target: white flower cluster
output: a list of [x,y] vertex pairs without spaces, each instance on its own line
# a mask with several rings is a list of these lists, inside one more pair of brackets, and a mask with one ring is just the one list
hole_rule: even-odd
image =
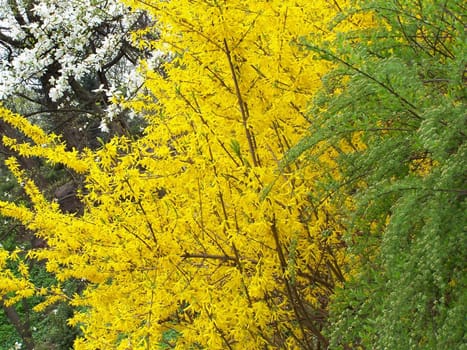
[[[47,78],[50,85],[49,96],[51,100],[58,101],[70,88],[69,80],[72,76],[76,80],[80,80],[88,74],[100,70],[118,54],[121,45],[138,18],[139,13],[132,13],[117,0],[32,0],[33,6],[26,5],[31,1],[18,1],[0,0],[0,100],[19,93],[29,90]],[[48,69],[54,63],[58,63],[58,74],[47,76]]]

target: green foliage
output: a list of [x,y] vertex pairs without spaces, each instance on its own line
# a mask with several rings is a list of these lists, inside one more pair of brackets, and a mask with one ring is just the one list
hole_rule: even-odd
[[179,338],[181,334],[174,329],[169,329],[169,330],[165,332],[159,345],[159,349],[161,350],[165,350],[173,348],[175,343],[176,343],[177,338]]
[[34,335],[37,345],[37,349],[72,349],[74,340],[78,334],[77,330],[73,329],[68,326],[67,320],[72,317],[73,311],[71,307],[64,303],[60,303],[46,313],[34,315],[37,317],[36,324]]
[[10,350],[15,343],[20,343],[21,341],[20,336],[19,338],[12,324],[8,322],[3,310],[0,310],[0,340],[1,338],[0,346],[0,350]]
[[333,300],[329,330],[332,338],[332,348],[362,346],[369,349],[455,349],[465,347],[466,282],[467,241],[466,237],[467,149],[465,134],[467,123],[465,86],[467,39],[464,28],[465,9],[462,1],[357,1],[356,7],[374,14],[375,28],[341,36],[330,48],[316,48],[303,41],[303,45],[337,64],[337,68],[325,77],[325,90],[315,99],[312,112],[320,120],[313,124],[310,135],[292,150],[286,159],[291,161],[323,139],[332,147],[352,143],[356,137],[365,143],[364,149],[354,147],[355,152],[338,156],[339,167],[345,175],[341,181],[327,185],[343,197],[351,196],[356,204],[347,238],[350,252],[353,256],[356,270]]

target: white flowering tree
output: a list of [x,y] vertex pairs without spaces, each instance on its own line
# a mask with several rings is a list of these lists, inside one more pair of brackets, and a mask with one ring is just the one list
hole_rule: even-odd
[[[61,134],[68,146],[78,148],[98,146],[98,138],[128,132],[128,115],[110,103],[111,96],[130,96],[138,90],[139,84],[136,68],[139,58],[146,52],[133,46],[130,39],[130,32],[150,24],[149,18],[142,12],[131,12],[117,0],[0,0],[0,102],[9,108],[21,113],[47,129]],[[52,323],[57,322],[57,338],[52,340],[53,334],[38,334],[34,323],[43,322],[47,317],[43,315],[36,319],[29,312],[35,301],[26,301],[21,305],[7,306],[0,300],[4,320],[8,319],[17,336],[9,342],[9,346],[20,343],[23,349],[39,348],[42,338],[50,342],[50,348],[68,348],[73,336],[60,328],[65,326],[67,308],[59,306],[53,310],[46,310]],[[42,165],[32,158],[20,158],[21,166],[33,174],[37,183],[52,195],[65,198],[74,192],[76,185],[69,187],[69,179],[59,179],[58,184],[68,185],[57,190],[46,175]],[[33,247],[42,244],[30,233],[21,228],[15,223],[2,219],[0,226],[0,244],[24,248],[28,245]],[[22,195],[21,189],[15,188],[8,176],[0,168],[0,197],[7,196],[20,199]],[[0,121],[0,135],[15,136],[13,130],[6,124]],[[0,147],[0,157],[8,156],[9,150]],[[67,203],[64,210],[76,211],[72,203]],[[37,278],[39,284],[44,283],[48,277],[44,275]],[[0,317],[0,338],[4,337],[2,333],[2,317]],[[59,324],[62,317],[63,325]]]
[[[138,27],[147,25],[148,20],[144,13],[130,13],[128,9],[116,0],[0,0],[0,100],[5,101],[26,107],[22,112],[27,115],[40,117],[42,123],[47,122],[54,127],[59,127],[68,144],[79,148],[90,143],[88,136],[90,129],[106,128],[102,120],[109,105],[109,95],[113,93],[131,94],[135,89],[135,67],[141,52],[131,45],[128,33]],[[91,133],[94,140],[96,135]]]

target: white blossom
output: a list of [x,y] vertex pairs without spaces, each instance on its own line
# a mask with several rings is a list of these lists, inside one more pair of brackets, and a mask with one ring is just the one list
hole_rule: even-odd
[[100,131],[104,133],[108,133],[110,132],[107,121],[106,119],[102,119],[99,126]]
[[[132,12],[117,0],[36,0],[32,11],[40,20],[29,21],[26,11],[25,2],[20,1],[16,2],[23,17],[27,19],[25,24],[20,24],[15,20],[11,3],[7,0],[0,0],[0,31],[16,42],[21,42],[27,37],[29,42],[21,48],[12,46],[8,49],[5,45],[0,45],[0,101],[14,94],[30,90],[33,85],[46,74],[48,67],[56,60],[60,66],[59,75],[48,80],[51,85],[49,96],[53,101],[58,101],[69,89],[69,78],[80,79],[94,72],[111,60],[117,55],[121,44],[127,37],[129,30],[137,20],[140,14]],[[113,30],[98,33],[96,29],[108,23],[115,26]],[[91,40],[94,44],[94,52],[88,48]],[[119,85],[120,81],[111,81],[111,85]],[[127,69],[136,69],[128,65]]]

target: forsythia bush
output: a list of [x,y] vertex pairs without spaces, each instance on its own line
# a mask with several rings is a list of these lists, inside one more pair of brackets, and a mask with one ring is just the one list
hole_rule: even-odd
[[[147,118],[148,125],[141,139],[115,138],[98,151],[68,152],[57,135],[47,135],[21,117],[2,109],[1,117],[24,133],[32,142],[21,144],[12,139],[3,139],[4,143],[21,155],[42,157],[50,162],[63,164],[86,179],[81,196],[86,206],[83,215],[63,214],[55,202],[46,200],[12,158],[7,163],[31,198],[32,208],[0,202],[0,213],[18,219],[48,243],[46,248],[29,253],[28,257],[46,261],[47,269],[56,275],[59,283],[76,277],[87,285],[81,294],[72,296],[60,295],[60,285],[55,286],[41,308],[60,298],[67,299],[77,310],[70,322],[82,328],[82,337],[75,342],[75,349],[156,349],[163,342],[178,349],[253,349],[276,348],[316,349],[328,346],[322,330],[327,318],[327,303],[335,285],[344,280],[345,248],[341,238],[344,228],[340,215],[328,198],[318,200],[313,185],[323,177],[339,178],[332,156],[347,147],[319,152],[318,146],[312,165],[303,156],[287,167],[280,162],[284,154],[303,137],[310,123],[306,105],[320,87],[320,77],[331,69],[331,64],[319,59],[300,45],[302,37],[317,44],[331,40],[335,32],[348,30],[365,24],[362,18],[353,18],[330,31],[330,23],[346,3],[333,1],[151,1],[125,1],[134,8],[147,10],[158,22],[151,39],[147,32],[134,34],[134,39],[167,61],[155,70],[153,61],[142,62],[141,71],[145,78],[145,93],[124,104]],[[15,301],[32,293],[46,294],[28,283],[28,272],[22,267],[20,276],[5,272],[0,277],[0,292]],[[16,258],[1,250],[1,267]],[[15,288],[12,279],[20,279]]]

